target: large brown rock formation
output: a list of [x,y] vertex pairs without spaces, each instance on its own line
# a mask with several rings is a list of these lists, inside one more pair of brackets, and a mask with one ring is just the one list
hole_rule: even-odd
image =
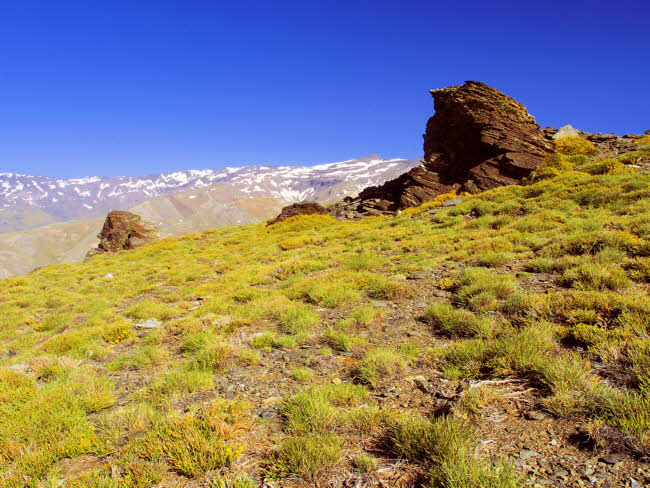
[[424,155],[423,166],[415,168],[401,176],[378,187],[370,187],[362,191],[356,200],[336,206],[333,211],[336,215],[344,215],[350,211],[366,212],[370,209],[380,212],[389,212],[421,204],[431,200],[436,196],[454,190],[476,193],[500,186],[519,183],[543,163],[545,154],[553,150],[553,143],[547,138],[523,105],[495,89],[477,81],[469,81],[464,84],[431,91],[434,99],[435,115],[429,119],[424,136]]

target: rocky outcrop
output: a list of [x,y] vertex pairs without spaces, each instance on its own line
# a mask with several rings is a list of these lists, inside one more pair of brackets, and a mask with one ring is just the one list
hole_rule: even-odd
[[545,154],[553,150],[553,145],[546,140],[540,128],[524,106],[493,88],[482,83],[470,81],[462,85],[432,91],[436,115],[429,119],[424,137],[425,166],[440,171],[441,176],[456,183],[466,184],[470,180],[479,191],[519,182],[542,164]]
[[543,129],[545,136],[548,140],[553,140],[559,137],[571,135],[582,137],[592,142],[603,156],[614,156],[636,150],[638,146],[634,143],[639,136],[632,134],[621,136],[611,133],[594,133],[584,132],[574,128],[570,124],[557,130],[551,126]]
[[[553,141],[560,137],[573,136],[579,136],[581,132],[569,124],[562,127],[550,137]],[[545,128],[543,130],[546,136],[549,128]]]
[[269,221],[267,225],[275,224],[283,221],[291,217],[302,215],[323,214],[327,214],[328,210],[321,205],[315,202],[299,202],[284,207],[279,215],[275,218]]
[[111,211],[107,216],[101,232],[97,236],[100,240],[97,248],[89,251],[87,257],[97,254],[107,252],[114,252],[132,249],[146,243],[159,239],[160,235],[155,225],[150,222],[144,220],[138,215],[125,211]]
[[553,144],[544,134],[524,106],[495,89],[477,81],[469,81],[464,84],[431,91],[434,99],[435,115],[429,119],[424,137],[424,155],[423,166],[417,167],[405,174],[380,186],[367,188],[360,193],[357,199],[335,205],[332,212],[336,215],[344,215],[357,212],[384,213],[418,205],[431,200],[436,196],[453,190],[476,193],[500,186],[519,183],[543,163],[545,155],[553,150]]

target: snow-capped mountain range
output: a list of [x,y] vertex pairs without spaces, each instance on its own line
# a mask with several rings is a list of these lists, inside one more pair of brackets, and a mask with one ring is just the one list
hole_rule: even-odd
[[366,187],[381,184],[420,164],[418,159],[402,159],[384,160],[378,154],[352,160],[314,166],[248,166],[215,170],[194,170],[159,174],[146,177],[95,177],[68,179],[0,173],[0,278],[30,272],[34,267],[81,260],[90,248],[94,247],[106,213],[114,209],[130,210],[155,223],[163,236],[178,236],[227,225],[251,223],[276,216],[284,205],[297,201],[314,200],[326,204],[357,194]]
[[365,187],[380,184],[420,164],[419,160],[392,159],[386,161],[376,154],[352,160],[314,166],[245,166],[237,168],[229,167],[218,170],[192,170],[158,174],[144,177],[92,177],[69,179],[8,173],[0,173],[0,232],[16,231],[62,221],[100,217],[112,209],[132,207],[146,200],[163,195],[202,189],[225,184],[234,199],[267,197],[286,202],[313,200],[329,203],[349,195],[355,195]]

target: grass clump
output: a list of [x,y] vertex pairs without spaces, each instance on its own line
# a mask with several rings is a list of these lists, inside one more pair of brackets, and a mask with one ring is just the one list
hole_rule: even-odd
[[113,385],[103,378],[94,376],[88,371],[81,370],[39,385],[35,379],[7,368],[0,368],[0,462],[4,486],[36,486],[51,464],[63,458],[73,458],[85,453],[104,453],[105,449],[101,438],[87,417],[88,413],[95,412],[112,405],[114,401]]
[[213,337],[195,354],[191,364],[191,368],[210,371],[216,373],[222,373],[229,369],[236,360],[236,356],[232,346],[224,342],[219,337]]
[[85,359],[89,357],[96,357],[102,354],[104,350],[97,344],[102,340],[98,330],[93,329],[75,329],[58,334],[53,336],[44,342],[40,348],[43,352],[59,355],[66,355],[74,358]]
[[356,470],[361,473],[369,473],[373,471],[377,468],[377,460],[373,457],[365,453],[357,454],[353,459],[353,463]]
[[269,350],[273,348],[282,349],[293,349],[310,338],[309,334],[305,332],[299,332],[301,333],[286,335],[268,331],[258,334],[252,339],[250,344],[252,348]]
[[207,331],[201,331],[188,334],[183,340],[180,347],[182,352],[187,353],[196,353],[202,350],[207,344],[210,340],[211,336],[211,333]]
[[312,388],[306,392],[298,393],[283,402],[280,408],[280,412],[285,418],[285,429],[292,434],[325,433],[337,422],[335,407],[354,406],[369,393],[367,389],[360,385],[341,383]]
[[444,416],[434,420],[429,420],[414,414],[407,414],[399,417],[388,427],[388,436],[394,453],[412,462],[427,461],[439,463],[452,452],[467,450],[471,447],[472,437],[471,432],[467,424],[450,416]]
[[164,459],[175,469],[188,476],[199,477],[209,470],[221,468],[229,465],[243,453],[244,446],[240,441],[242,432],[250,426],[250,421],[247,415],[248,406],[240,402],[230,402],[223,400],[217,400],[208,406],[193,412],[183,414],[173,415],[154,428],[142,445],[142,456],[149,459]]
[[134,304],[125,311],[125,315],[137,320],[147,320],[151,318],[162,320],[170,319],[179,315],[180,311],[173,307],[166,304],[149,299]]
[[72,314],[68,313],[55,313],[42,318],[41,320],[34,325],[34,330],[43,332],[56,331],[61,331],[65,329],[71,323],[73,318]]
[[490,320],[486,317],[480,317],[469,311],[464,309],[458,309],[445,302],[431,304],[424,312],[424,319],[429,323],[440,328],[447,334],[453,337],[481,337],[490,335],[492,329]]
[[318,473],[335,465],[341,458],[342,444],[338,436],[331,434],[319,434],[306,436],[302,435],[289,438],[284,440],[271,456],[269,471],[273,477],[283,477],[291,475],[301,476],[307,479],[313,479]]
[[388,435],[393,450],[397,455],[414,462],[425,462],[433,466],[430,474],[431,486],[474,488],[492,487],[497,488],[514,488],[520,486],[520,481],[510,466],[503,464],[496,464],[475,456],[476,442],[473,434],[465,422],[450,416],[446,416],[429,420],[410,413],[399,417],[389,426]]
[[107,365],[107,369],[111,370],[115,370],[127,368],[131,368],[137,370],[143,370],[152,369],[163,365],[167,363],[171,356],[170,352],[163,347],[155,345],[145,345],[134,352],[123,355]]
[[367,293],[369,297],[380,300],[388,300],[401,297],[409,297],[413,295],[413,290],[408,285],[386,278],[380,276],[376,276],[369,280],[366,286]]
[[362,337],[349,335],[349,334],[329,328],[323,335],[323,339],[335,350],[343,352],[350,352],[366,340]]
[[519,291],[519,287],[516,278],[510,275],[500,275],[488,272],[479,268],[470,268],[461,275],[457,283],[457,287],[454,294],[454,298],[455,302],[462,306],[474,311],[496,311],[501,309],[505,304],[507,299],[512,295]]
[[628,287],[630,285],[630,281],[622,268],[618,265],[593,262],[586,262],[574,268],[569,269],[564,272],[560,281],[563,285],[583,289],[608,290],[616,290]]
[[371,323],[374,319],[383,315],[383,312],[379,309],[370,305],[359,305],[352,310],[350,314],[350,319],[362,325],[367,325]]
[[394,416],[391,411],[383,409],[376,405],[370,404],[348,410],[342,414],[342,419],[348,427],[359,433],[372,433],[384,428]]
[[336,464],[341,456],[342,443],[339,437],[330,431],[338,422],[340,408],[353,406],[367,396],[368,392],[364,386],[341,383],[312,388],[306,392],[298,393],[284,401],[280,407],[280,411],[285,420],[285,431],[292,436],[285,439],[271,455],[268,471],[275,477],[280,476],[296,475],[311,479],[323,470]]
[[374,388],[378,387],[382,380],[386,380],[393,376],[402,372],[406,369],[407,363],[406,359],[397,352],[391,349],[381,348],[377,348],[368,352],[357,367],[356,378],[361,382],[369,385]]
[[466,390],[455,408],[459,411],[472,415],[480,414],[483,409],[497,398],[497,394],[493,389],[488,386],[479,386]]
[[514,253],[502,252],[485,252],[480,255],[476,258],[475,263],[478,266],[486,267],[491,268],[503,266],[513,261],[514,257]]
[[45,357],[39,357],[30,361],[29,368],[36,376],[36,378],[42,381],[50,381],[64,377],[74,370],[80,364],[65,357]]
[[294,334],[307,331],[315,327],[319,323],[320,317],[312,308],[306,305],[299,305],[284,312],[281,317],[280,330],[285,333]]
[[650,337],[645,337],[630,341],[627,348],[627,354],[628,360],[636,377],[637,386],[644,392],[650,392]]
[[221,478],[213,481],[209,488],[256,488],[256,484],[250,477],[246,476],[238,476],[231,479],[225,478]]
[[625,263],[625,268],[629,277],[634,280],[638,282],[645,283],[650,283],[650,258],[639,258],[637,257]]
[[306,382],[310,380],[313,375],[313,371],[308,368],[294,368],[291,373],[291,377],[295,380],[301,382]]
[[361,301],[362,297],[360,291],[349,286],[338,285],[340,286],[335,286],[327,290],[320,301],[323,306],[329,308],[337,308],[348,305],[351,305]]
[[355,271],[360,271],[373,270],[380,266],[385,261],[378,254],[360,252],[347,255],[343,258],[342,263],[345,266]]
[[599,424],[610,426],[622,432],[626,437],[626,445],[641,456],[650,456],[650,397],[641,393],[628,391],[607,386],[598,386],[589,396],[588,407],[594,416],[597,429]]
[[154,381],[150,386],[150,391],[154,394],[154,398],[161,399],[167,396],[188,394],[202,389],[206,389],[212,386],[212,371],[204,369],[190,369],[186,370],[180,370],[172,371]]

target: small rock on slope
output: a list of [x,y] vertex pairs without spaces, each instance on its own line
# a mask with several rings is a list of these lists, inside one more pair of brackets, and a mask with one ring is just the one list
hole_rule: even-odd
[[323,214],[327,214],[328,212],[323,206],[315,202],[311,202],[300,202],[285,206],[277,217],[269,221],[267,225],[275,224],[283,221],[291,217],[302,215]]

